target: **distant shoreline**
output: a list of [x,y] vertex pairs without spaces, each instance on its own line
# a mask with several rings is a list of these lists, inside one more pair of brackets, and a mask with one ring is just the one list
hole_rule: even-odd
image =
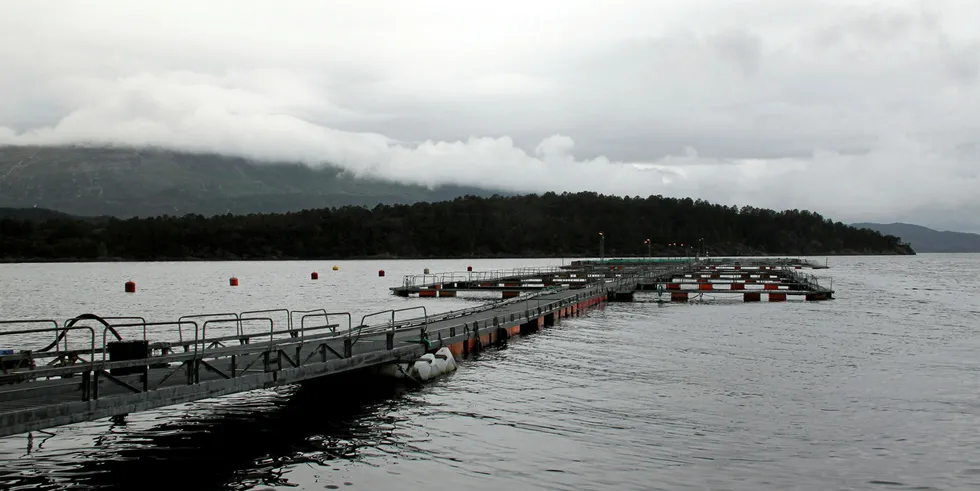
[[361,260],[512,259],[588,256],[642,256],[667,257],[690,256],[699,251],[718,257],[777,255],[844,255],[915,254],[914,250],[898,238],[871,230],[851,227],[808,211],[738,208],[697,201],[661,197],[629,198],[584,192],[485,198],[466,196],[447,201],[394,206],[321,208],[283,214],[224,215],[207,218],[199,215],[169,216],[122,220],[92,221],[67,218],[28,219],[24,213],[40,213],[36,210],[9,210],[0,237],[0,254],[5,262],[238,261],[312,260],[317,261]]
[[[111,263],[200,262],[268,262],[272,261],[293,262],[329,261],[410,260],[492,260],[541,259],[566,260],[570,261],[597,257],[593,255],[549,255],[454,256],[398,256],[384,255],[380,256],[320,257],[276,257],[254,258],[198,258],[194,257],[174,258],[164,257],[147,259],[110,257],[100,258],[0,258],[0,264],[83,263]],[[803,254],[785,253],[724,254],[712,257],[842,257],[867,256],[908,256],[916,254],[903,254],[890,252],[844,252]],[[630,255],[622,255],[608,256],[608,259],[640,259],[648,257],[661,259],[670,258],[684,259],[684,256],[654,255],[650,256]]]

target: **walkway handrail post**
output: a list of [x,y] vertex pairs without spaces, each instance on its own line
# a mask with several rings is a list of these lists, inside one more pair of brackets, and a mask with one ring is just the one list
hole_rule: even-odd
[[286,313],[287,329],[292,329],[292,313],[290,310],[283,308],[277,309],[266,309],[250,311],[245,311],[240,313],[239,329],[238,336],[244,335],[243,326],[240,320],[255,320],[253,319],[246,318],[246,316],[256,314]]
[[428,326],[428,316],[426,306],[416,306],[397,309],[388,309],[367,314],[363,316],[362,315],[361,326],[366,326],[365,321],[367,318],[390,313],[391,317],[390,325],[394,328],[395,324],[395,315],[397,312],[401,312],[421,309],[423,312],[425,325]]

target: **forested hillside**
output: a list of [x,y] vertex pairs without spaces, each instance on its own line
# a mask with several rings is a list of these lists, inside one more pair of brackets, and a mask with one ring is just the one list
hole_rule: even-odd
[[895,237],[847,226],[807,211],[782,211],[721,206],[688,199],[611,197],[591,193],[480,198],[468,196],[449,201],[408,205],[322,209],[283,214],[224,215],[208,218],[199,215],[129,219],[82,220],[54,218],[43,221],[7,218],[0,221],[0,257],[9,260],[103,259],[108,258],[143,260],[190,259],[347,258],[375,256],[414,257],[597,256],[600,231],[604,232],[606,255],[645,255],[644,239],[652,239],[654,255],[677,255],[686,251],[667,244],[695,244],[702,238],[710,255],[787,254],[914,254]]
[[434,189],[373,179],[359,178],[346,174],[338,167],[327,164],[314,168],[299,163],[281,162],[262,162],[211,154],[199,154],[151,148],[67,147],[0,147],[0,207],[17,208],[43,208],[84,216],[112,216],[121,217],[198,214],[209,216],[218,214],[281,213],[305,209],[351,205],[372,207],[380,203],[391,204],[446,200],[467,194],[491,196],[493,191],[456,186],[446,186]]

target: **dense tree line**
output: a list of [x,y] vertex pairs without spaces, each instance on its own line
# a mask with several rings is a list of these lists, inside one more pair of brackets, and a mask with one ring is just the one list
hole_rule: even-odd
[[605,255],[645,255],[649,251],[644,241],[650,238],[653,255],[681,255],[702,244],[710,255],[786,254],[795,255],[836,254],[907,254],[913,251],[897,238],[835,222],[806,210],[776,211],[746,207],[723,206],[692,199],[611,197],[588,192],[483,198],[468,196],[448,201],[407,205],[379,205],[372,209],[351,206],[280,214],[220,215],[209,217],[194,215],[124,219],[85,219],[54,216],[41,220],[6,218],[0,220],[0,258],[15,260],[89,259],[112,258],[137,260],[190,259],[345,258],[377,256],[412,257],[597,256],[601,230],[605,235]]

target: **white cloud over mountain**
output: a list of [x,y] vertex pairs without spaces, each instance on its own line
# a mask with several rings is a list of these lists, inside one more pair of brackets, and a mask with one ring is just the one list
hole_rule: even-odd
[[357,2],[282,1],[278,2],[6,2],[0,19],[0,62],[5,69],[0,85],[0,144],[146,144],[267,159],[339,164],[359,173],[430,185],[453,183],[529,191],[591,190],[614,194],[689,196],[728,204],[811,209],[845,221],[915,220],[933,227],[980,231],[980,28],[980,4],[969,1],[749,1],[734,3],[691,1],[668,6],[641,0],[500,2],[397,1],[365,0]]

